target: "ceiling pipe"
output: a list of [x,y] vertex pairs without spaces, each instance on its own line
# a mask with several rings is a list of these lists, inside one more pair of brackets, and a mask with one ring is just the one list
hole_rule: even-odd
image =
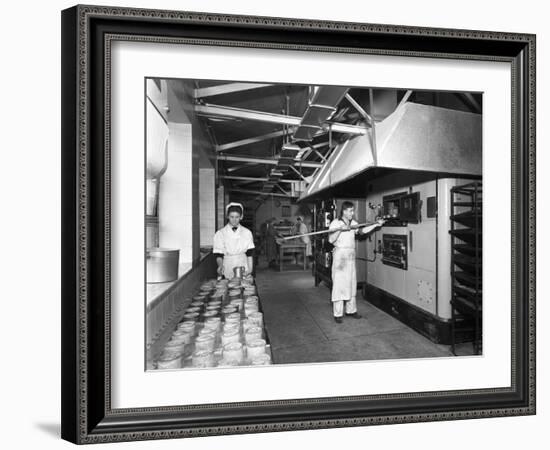
[[[222,179],[236,180],[249,181],[267,182],[270,179],[266,177],[255,177],[239,176],[223,175],[219,177]],[[299,180],[291,179],[279,179],[278,182],[281,183],[292,183],[299,182]]]
[[280,191],[286,195],[286,196],[291,197],[291,195],[280,186],[278,185],[280,184],[275,184],[275,187],[279,189]]
[[[218,161],[225,161],[246,162],[262,164],[278,165],[280,159],[276,158],[264,158],[252,157],[240,155],[218,155],[217,157]],[[300,164],[304,167],[313,168],[321,167],[323,165],[321,163],[311,162],[307,162],[294,162]]]
[[193,94],[192,94],[195,99],[238,92],[255,89],[269,87],[274,85],[272,84],[246,83],[227,83],[220,85],[194,89]]
[[249,168],[259,165],[258,163],[245,163],[245,164],[233,166],[226,168],[227,172],[231,173],[242,169]]
[[367,113],[352,96],[351,96],[348,91],[345,96],[346,99],[359,113],[367,122],[368,124],[372,126],[372,122],[373,122],[371,118]]
[[[376,129],[375,122],[373,119],[371,122],[372,127],[371,128],[371,139],[372,147],[371,145],[373,161],[375,166],[377,165],[377,150],[376,133]],[[370,111],[373,118],[375,117],[374,108],[374,98],[373,89],[369,89],[369,93]]]
[[473,108],[474,112],[480,114],[482,109],[480,104],[479,103],[473,96],[471,93],[465,92],[466,93],[462,93],[462,95],[466,100],[469,105],[469,106]]
[[409,100],[410,97],[413,92],[412,90],[407,90],[403,97],[400,101],[396,109],[396,110],[398,109]]
[[281,194],[277,193],[269,192],[265,192],[253,190],[249,190],[233,188],[231,188],[227,191],[233,192],[237,192],[245,194],[254,194],[262,196],[271,196],[288,198],[289,196],[292,197],[292,195]]
[[283,129],[262,135],[250,138],[240,140],[218,145],[216,145],[216,151],[219,152],[230,150],[238,147],[247,145],[279,137],[284,136],[287,131]]
[[[277,114],[223,106],[207,104],[202,105],[198,104],[194,106],[196,113],[203,116],[223,117],[236,118],[273,123],[295,126],[296,127],[301,125],[302,118]],[[355,135],[365,135],[366,131],[364,127],[339,123],[334,123],[326,122],[331,125],[334,132]]]
[[326,158],[316,149],[313,151],[319,156],[323,163],[326,162]]
[[301,177],[303,181],[307,182],[308,181],[294,166],[290,166],[293,171]]

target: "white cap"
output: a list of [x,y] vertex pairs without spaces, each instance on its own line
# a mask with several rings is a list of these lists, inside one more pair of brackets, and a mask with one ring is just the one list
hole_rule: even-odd
[[233,206],[236,206],[240,208],[241,210],[241,214],[244,214],[244,208],[242,204],[240,203],[234,202],[230,202],[226,207],[226,215],[228,210],[228,209]]

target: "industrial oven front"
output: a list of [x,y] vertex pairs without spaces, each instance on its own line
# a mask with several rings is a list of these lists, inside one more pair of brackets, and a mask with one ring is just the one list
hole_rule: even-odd
[[451,317],[452,276],[451,263],[452,248],[451,219],[451,188],[469,180],[454,178],[439,178],[434,175],[423,175],[412,172],[397,176],[388,176],[373,180],[366,201],[368,219],[373,220],[376,215],[386,219],[385,225],[370,235],[364,243],[367,262],[366,279],[363,292],[366,299],[380,308],[395,316],[435,342],[448,344],[451,340]]

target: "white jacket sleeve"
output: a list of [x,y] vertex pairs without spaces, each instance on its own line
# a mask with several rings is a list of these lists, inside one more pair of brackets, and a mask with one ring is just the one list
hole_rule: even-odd
[[249,230],[247,234],[247,239],[248,241],[246,250],[254,249],[255,248],[253,236],[252,232]]
[[366,226],[361,229],[361,231],[363,234],[367,234],[371,232],[379,226],[378,224],[376,224],[372,225]]
[[222,230],[218,230],[215,234],[213,241],[213,253],[225,254],[225,249],[224,240],[222,232]]
[[[338,219],[336,219],[331,222],[329,226],[329,230],[336,230],[341,229],[342,225]],[[336,233],[329,233],[328,238],[329,242],[332,244],[336,241],[338,237]]]

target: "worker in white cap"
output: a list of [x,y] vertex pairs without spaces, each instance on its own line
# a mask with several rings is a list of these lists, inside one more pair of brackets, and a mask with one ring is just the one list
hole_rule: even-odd
[[217,272],[219,277],[224,276],[228,278],[234,277],[234,273],[233,269],[236,267],[245,267],[244,271],[245,275],[251,274],[253,270],[253,252],[255,247],[252,234],[250,230],[240,224],[243,214],[243,204],[231,202],[226,207],[226,214],[228,221],[226,225],[215,233],[213,245],[213,252],[216,258],[217,266]]
[[345,309],[345,315],[358,319],[362,316],[357,312],[356,301],[357,280],[355,254],[355,238],[358,233],[366,234],[371,232],[382,225],[385,221],[381,220],[374,224],[366,226],[362,228],[356,228],[358,224],[354,219],[354,204],[348,201],[344,201],[342,205],[340,217],[332,221],[329,226],[329,230],[336,230],[328,235],[329,242],[334,245],[332,263],[332,290],[331,297],[333,308],[333,315],[336,322],[341,324]]

